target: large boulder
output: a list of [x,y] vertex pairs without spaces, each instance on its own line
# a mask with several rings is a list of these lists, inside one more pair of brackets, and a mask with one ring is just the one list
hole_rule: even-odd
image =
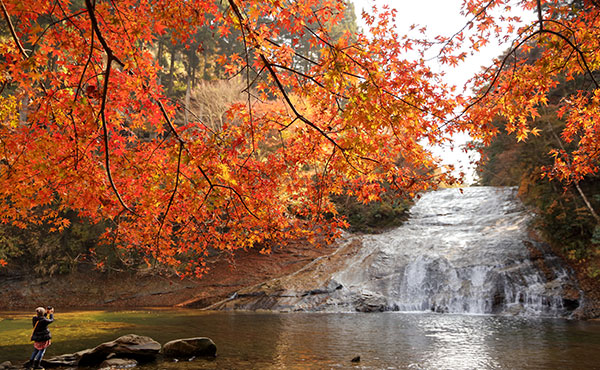
[[369,293],[363,293],[356,301],[354,304],[355,306],[355,310],[359,312],[382,312],[388,310],[387,301],[385,297],[379,294]]
[[9,361],[5,361],[5,362],[0,363],[0,370],[5,370],[17,368]]
[[90,350],[81,352],[81,357],[78,363],[79,366],[93,366],[103,362],[106,359],[110,357],[127,358],[135,359],[141,361],[150,361],[156,358],[161,349],[161,345],[149,337],[130,334],[118,338],[113,341],[104,343]]
[[210,338],[202,337],[197,337],[193,338],[181,339],[170,341],[164,345],[161,352],[165,357],[180,358],[215,356],[217,348],[214,342]]
[[[44,358],[42,362],[43,366],[48,368],[61,367],[70,367],[77,366],[81,356],[81,353],[86,352],[84,351],[71,354],[66,354],[49,358]],[[88,351],[90,350],[85,350]]]
[[151,338],[134,334],[130,334],[118,338],[113,341],[104,343],[92,349],[83,350],[76,353],[63,355],[43,360],[43,365],[48,367],[67,366],[96,366],[100,364],[108,358],[123,358],[134,359],[141,362],[145,362],[154,360],[161,350],[161,345]]

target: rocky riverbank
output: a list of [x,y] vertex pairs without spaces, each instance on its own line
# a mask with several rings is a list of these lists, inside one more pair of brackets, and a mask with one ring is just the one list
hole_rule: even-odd
[[316,259],[301,269],[294,273],[241,289],[226,299],[211,305],[206,309],[221,310],[248,310],[303,311],[326,310],[328,299],[343,287],[331,277],[335,273],[343,269],[360,250],[362,246],[361,237],[355,237],[344,243],[334,253]]
[[[583,303],[581,308],[577,313],[574,318],[583,320],[592,319],[600,320],[600,276],[591,276],[589,272],[595,266],[600,266],[600,254],[585,260],[579,261],[571,259],[564,255],[563,250],[557,245],[549,245],[544,241],[542,236],[533,229],[530,233],[531,238],[538,241],[543,244],[546,251],[545,253],[552,253],[558,256],[572,271],[574,277],[577,282],[577,287],[570,286],[564,287],[565,291],[565,296],[574,298],[579,295],[583,295]],[[541,264],[540,268],[546,273],[546,268],[543,264],[540,251],[533,248],[529,248],[532,261],[537,264]]]

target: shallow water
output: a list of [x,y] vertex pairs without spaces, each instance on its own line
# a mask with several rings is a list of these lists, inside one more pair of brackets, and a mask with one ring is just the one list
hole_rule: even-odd
[[[206,312],[191,310],[144,310],[112,312],[94,311],[57,314],[55,323],[51,326],[54,340],[47,353],[48,357],[90,348],[124,334],[133,333],[149,336],[162,343],[178,338],[197,336],[207,336],[215,340],[218,350],[216,359],[197,359],[190,362],[159,362],[138,367],[147,370],[172,369],[458,369],[600,369],[600,322],[585,322],[556,319],[542,319],[518,317],[408,313],[291,313],[287,314]],[[18,363],[27,359],[32,345],[28,341],[30,322],[29,313],[0,313],[0,363],[7,360]],[[359,364],[352,364],[349,360],[358,355],[362,356]]]

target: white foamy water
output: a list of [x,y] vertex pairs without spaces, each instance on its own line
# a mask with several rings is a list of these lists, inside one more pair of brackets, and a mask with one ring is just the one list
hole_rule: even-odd
[[[578,303],[564,301],[562,287],[572,285],[566,270],[556,257],[546,254],[543,247],[528,236],[528,226],[532,216],[516,198],[516,190],[512,188],[475,187],[463,189],[446,189],[425,194],[411,210],[411,217],[405,225],[383,234],[363,236],[363,249],[345,267],[331,278],[344,287],[330,297],[329,302],[336,310],[353,309],[364,311],[392,310],[401,311],[431,311],[448,313],[541,315],[548,316],[568,316]],[[530,258],[530,250],[539,250],[544,257],[532,262]]]

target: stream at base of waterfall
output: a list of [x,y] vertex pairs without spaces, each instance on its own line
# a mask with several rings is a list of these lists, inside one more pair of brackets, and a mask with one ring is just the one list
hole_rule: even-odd
[[[514,316],[384,312],[380,313],[302,313],[211,312],[195,310],[160,309],[152,310],[59,312],[52,329],[53,341],[45,357],[49,358],[90,348],[129,333],[148,336],[162,344],[174,339],[202,336],[210,337],[217,346],[217,358],[181,359],[177,362],[160,358],[153,362],[139,365],[136,370],[258,369],[263,370],[350,369],[432,369],[470,370],[475,369],[558,369],[581,370],[598,369],[600,362],[600,322]],[[14,364],[21,364],[30,357],[32,346],[29,342],[31,316],[29,312],[0,312],[0,364],[8,359]],[[360,355],[360,363],[350,361]]]

